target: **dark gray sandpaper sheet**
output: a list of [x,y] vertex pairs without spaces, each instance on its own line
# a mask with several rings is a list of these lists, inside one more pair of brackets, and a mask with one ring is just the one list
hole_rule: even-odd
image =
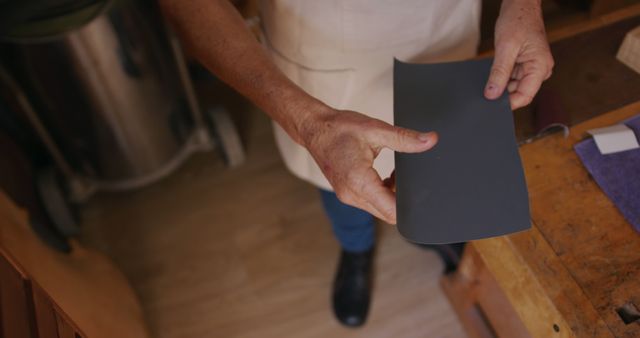
[[527,188],[515,137],[513,117],[507,94],[494,101],[486,100],[483,95],[484,86],[488,77],[492,59],[438,64],[409,64],[396,61],[394,69],[394,119],[397,126],[423,131],[436,131],[439,135],[439,143],[427,152],[416,154],[396,153],[397,217],[399,232],[410,241],[428,244],[454,243],[503,235],[528,229],[530,225],[529,205]]

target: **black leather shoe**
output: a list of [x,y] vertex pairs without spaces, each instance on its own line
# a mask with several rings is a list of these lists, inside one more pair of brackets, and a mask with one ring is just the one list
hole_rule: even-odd
[[373,249],[360,253],[354,253],[343,250],[334,282],[333,295],[333,307],[334,313],[338,320],[346,326],[355,327],[363,325],[367,317],[370,301]]

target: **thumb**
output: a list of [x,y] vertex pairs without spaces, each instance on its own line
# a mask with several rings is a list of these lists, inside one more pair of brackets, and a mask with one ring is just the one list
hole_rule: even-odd
[[390,126],[375,135],[377,139],[375,143],[383,147],[389,148],[395,151],[402,152],[412,153],[425,151],[433,147],[437,142],[438,138],[437,133],[433,132],[422,133],[417,131],[399,127]]
[[518,50],[514,48],[496,48],[495,56],[491,70],[484,92],[485,97],[488,99],[496,99],[502,95],[509,81],[517,56]]

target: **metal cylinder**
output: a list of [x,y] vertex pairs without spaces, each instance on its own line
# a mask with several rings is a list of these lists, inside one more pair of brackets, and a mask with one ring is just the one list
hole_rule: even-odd
[[99,14],[84,24],[54,35],[12,39],[2,44],[2,52],[11,72],[25,90],[41,121],[74,170],[89,178],[101,180],[126,180],[151,174],[169,162],[179,151],[192,127],[191,116],[176,65],[159,12],[153,2],[127,1],[120,3],[106,3]]

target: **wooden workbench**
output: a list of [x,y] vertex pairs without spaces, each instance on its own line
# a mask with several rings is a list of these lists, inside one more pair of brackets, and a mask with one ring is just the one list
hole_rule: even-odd
[[636,317],[640,308],[640,236],[624,218],[587,172],[572,147],[585,137],[586,130],[618,123],[626,118],[640,113],[640,101],[577,125],[571,129],[571,135],[565,139],[559,133],[521,147],[521,154],[529,188],[532,222],[531,230],[512,235],[477,241],[470,244],[457,273],[443,278],[442,284],[471,337],[559,337],[640,338],[640,317]]

